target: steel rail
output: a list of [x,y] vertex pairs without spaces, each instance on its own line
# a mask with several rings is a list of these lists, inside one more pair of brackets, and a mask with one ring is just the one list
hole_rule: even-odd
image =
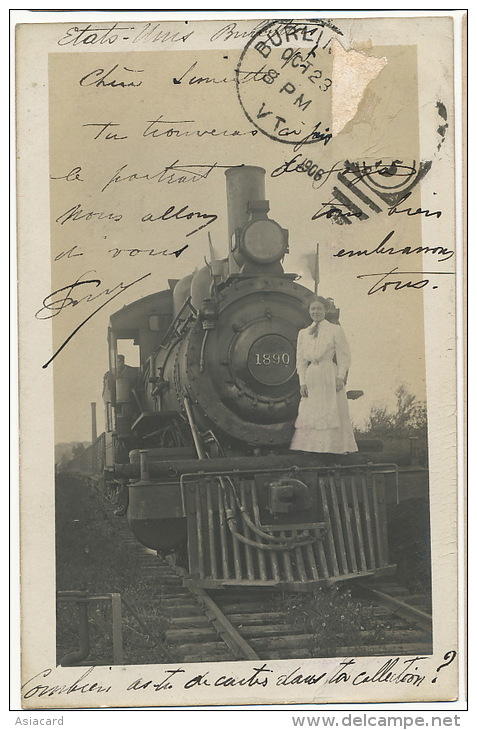
[[430,633],[432,632],[432,616],[426,612],[409,604],[404,600],[396,598],[374,588],[368,584],[364,583],[359,586],[364,589],[367,593],[378,601],[383,607],[391,610],[406,619],[415,623],[424,630]]
[[171,566],[178,575],[184,579],[184,584],[203,607],[208,618],[219,635],[227,645],[236,659],[244,659],[251,660],[260,659],[257,654],[232,624],[218,606],[203,588],[193,585],[193,579],[190,579],[186,570],[177,566]]

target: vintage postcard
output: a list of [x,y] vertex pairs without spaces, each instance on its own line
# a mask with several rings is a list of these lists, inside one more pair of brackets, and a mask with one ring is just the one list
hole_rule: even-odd
[[463,701],[463,599],[458,587],[464,494],[459,469],[462,387],[458,343],[463,307],[462,113],[464,13],[331,13],[294,16],[289,14],[167,19],[145,13],[41,14],[16,25],[17,186],[20,351],[21,695],[24,709]]

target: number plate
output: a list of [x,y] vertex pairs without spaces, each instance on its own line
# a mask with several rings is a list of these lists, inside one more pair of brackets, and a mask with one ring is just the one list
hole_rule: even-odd
[[279,385],[285,383],[292,377],[295,372],[295,348],[289,340],[282,336],[273,334],[263,336],[257,339],[253,344],[250,349],[248,357],[248,368],[250,372],[257,381],[267,385]]

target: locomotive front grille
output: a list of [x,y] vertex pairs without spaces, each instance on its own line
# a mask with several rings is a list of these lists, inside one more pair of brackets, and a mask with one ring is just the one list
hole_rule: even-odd
[[192,580],[203,587],[215,587],[219,585],[277,585],[296,590],[351,578],[393,572],[388,560],[384,474],[377,472],[320,472],[316,470],[304,476],[312,492],[319,521],[293,521],[293,513],[286,521],[263,524],[267,520],[260,495],[260,486],[254,478],[234,477],[234,483],[228,477],[200,478],[185,484],[184,491],[188,528],[188,550],[189,572]]

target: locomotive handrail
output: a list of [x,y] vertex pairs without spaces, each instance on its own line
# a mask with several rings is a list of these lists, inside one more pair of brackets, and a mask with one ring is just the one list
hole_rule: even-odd
[[[150,472],[152,476],[170,476],[170,469],[174,470],[173,477],[179,474],[181,465],[189,471],[182,472],[182,476],[196,476],[200,472],[212,476],[235,476],[241,474],[272,474],[290,471],[314,471],[318,469],[322,472],[345,471],[351,470],[360,471],[369,471],[387,473],[395,473],[398,478],[399,466],[395,463],[369,464],[339,465],[302,465],[298,463],[274,467],[235,466],[231,468],[221,469],[214,468],[218,461],[240,460],[238,456],[225,459],[192,459],[180,461],[163,461],[150,463]],[[116,474],[131,478],[138,478],[140,474],[139,464],[114,463],[113,469]],[[256,461],[261,462],[260,457],[253,457]],[[280,455],[284,458],[290,458],[285,455]],[[190,471],[192,467],[196,467],[194,471]]]
[[206,329],[204,332],[203,338],[201,346],[199,362],[199,369],[200,373],[202,373],[204,369],[205,357],[205,348],[210,330]]
[[155,350],[154,355],[156,355],[159,351],[159,349],[165,347],[169,343],[173,333],[177,328],[177,326],[181,320],[179,319],[182,314],[188,305],[191,310],[192,314],[197,315],[197,311],[191,303],[191,297],[189,296],[184,302],[176,316],[171,323],[165,334],[163,339],[159,347]]
[[[314,471],[318,469],[335,472],[345,469],[359,469],[362,471],[367,471],[369,467],[378,467],[372,472],[383,473],[396,473],[398,476],[398,466],[395,464],[382,464],[380,465],[353,466],[341,467],[336,466],[320,467],[315,466],[303,467],[299,466],[256,469],[239,469],[215,471],[200,471],[184,473],[180,475],[180,486],[183,490],[185,480],[189,478],[206,477],[221,477],[236,476],[239,474],[245,475],[268,474],[278,474],[291,472]],[[381,467],[396,467],[392,470],[387,470],[383,471]]]
[[200,440],[200,433],[193,417],[189,399],[187,396],[184,396],[183,401],[189,423],[191,430],[192,436],[197,453],[199,459],[205,459],[207,456],[202,444]]

